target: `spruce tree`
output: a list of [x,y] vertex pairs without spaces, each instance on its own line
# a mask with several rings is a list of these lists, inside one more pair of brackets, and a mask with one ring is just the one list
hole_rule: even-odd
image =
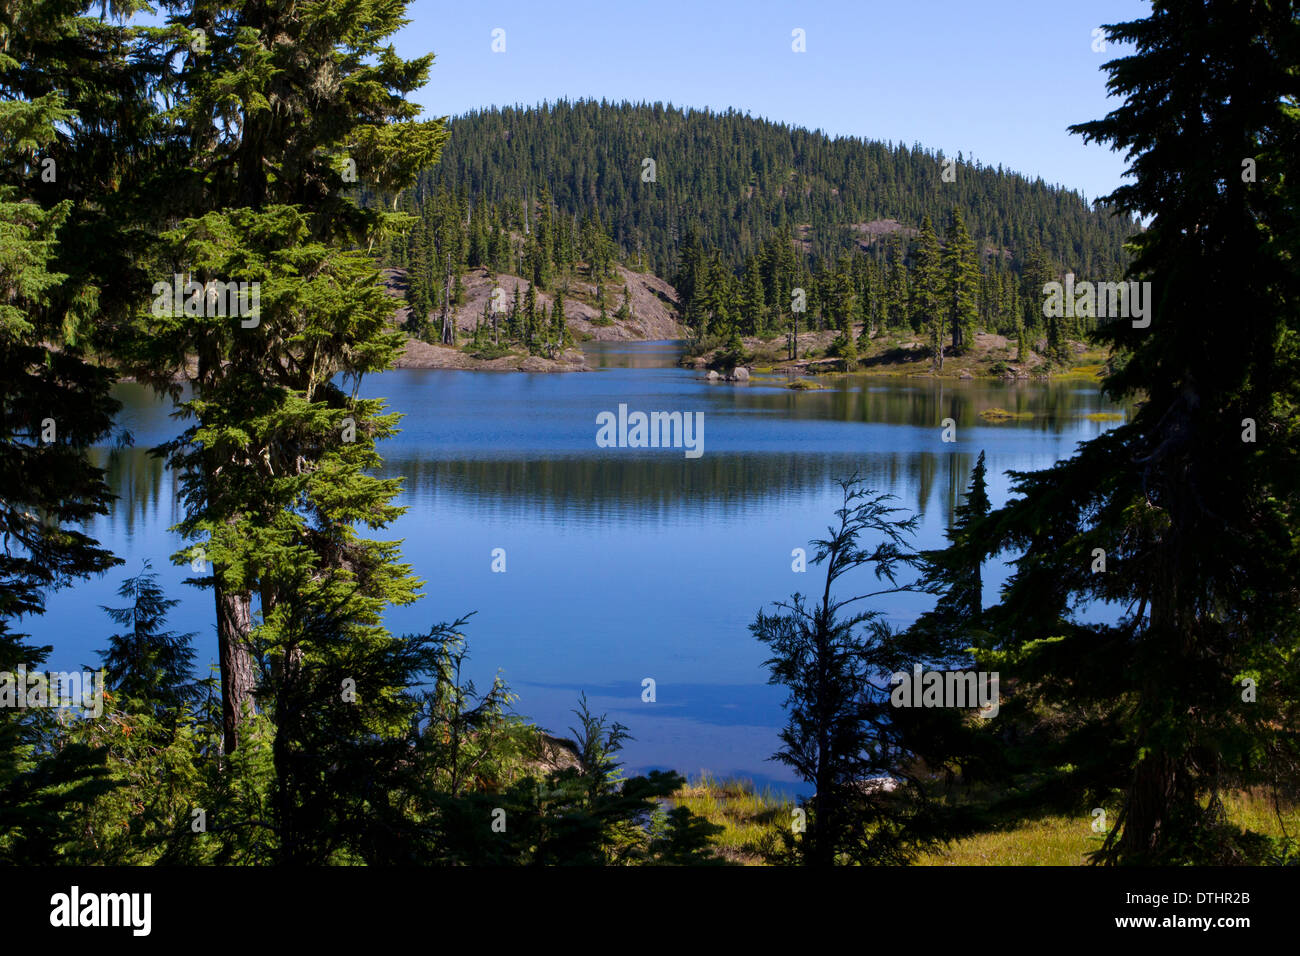
[[[1132,280],[1150,283],[1150,324],[1120,319],[1101,326],[1097,337],[1119,353],[1104,387],[1113,395],[1145,398],[1127,422],[1082,445],[1074,456],[1047,470],[1015,475],[1015,498],[991,516],[1001,546],[1021,551],[1015,572],[987,619],[1028,697],[1069,716],[1075,727],[1051,762],[1049,776],[1084,794],[1118,790],[1119,811],[1097,858],[1107,862],[1158,864],[1280,860],[1280,849],[1225,822],[1221,797],[1226,788],[1258,785],[1295,789],[1299,734],[1295,716],[1300,599],[1294,587],[1300,506],[1300,356],[1300,269],[1293,250],[1300,195],[1300,121],[1295,110],[1294,51],[1300,47],[1300,25],[1289,2],[1261,2],[1245,18],[1233,3],[1156,1],[1148,18],[1106,27],[1110,40],[1134,51],[1107,64],[1110,90],[1121,102],[1106,118],[1072,127],[1086,139],[1107,143],[1129,157],[1133,180],[1107,198],[1126,214],[1152,217],[1147,229],[1133,238]],[[1099,599],[1123,610],[1114,623],[1089,621],[1071,608]],[[1243,157],[1256,160],[1258,179],[1244,175]]]
[[108,648],[101,653],[108,687],[160,717],[169,712],[176,714],[193,699],[196,692],[192,670],[194,655],[191,642],[195,635],[164,630],[168,611],[180,602],[176,599],[167,599],[157,581],[157,575],[147,561],[140,573],[125,580],[118,590],[118,595],[130,602],[127,606],[116,608],[102,607],[114,622],[128,630],[110,637]]
[[[119,404],[109,395],[113,376],[94,362],[89,349],[123,317],[132,296],[123,285],[124,259],[137,245],[139,216],[153,208],[139,189],[156,146],[155,107],[143,93],[150,70],[129,57],[141,33],[115,18],[82,18],[82,4],[10,4],[0,16],[0,534],[0,671],[37,670],[51,649],[33,645],[12,626],[19,617],[41,615],[53,592],[121,562],[86,532],[87,523],[108,512],[112,497],[101,470],[88,461],[87,448],[109,436]],[[112,789],[102,749],[62,739],[51,708],[19,709],[11,698],[0,709],[0,862],[47,864],[77,851],[76,805]],[[89,76],[124,84],[115,104],[122,155],[107,150],[92,106],[103,89],[75,79]],[[127,3],[116,11],[126,17],[136,8]]]
[[[921,552],[921,575],[916,588],[935,596],[935,606],[918,616],[911,625],[888,642],[899,671],[905,673],[918,662],[928,671],[968,670],[982,664],[982,652],[990,643],[983,610],[983,564],[991,555],[994,537],[985,521],[991,509],[987,490],[985,456],[981,451],[972,470],[967,494],[954,510],[953,521],[946,533],[947,547]],[[996,736],[1002,729],[1002,713],[997,726],[990,729],[958,708],[902,709],[894,713],[894,725],[904,748],[920,757],[932,769],[944,768],[949,781],[960,767],[964,782],[971,783],[981,778],[1005,781],[1010,775],[998,752]]]
[[[154,308],[141,317],[148,355],[144,369],[160,384],[192,354],[198,359],[189,375],[194,397],[182,406],[195,425],[167,447],[173,465],[184,471],[187,514],[180,530],[203,545],[216,604],[227,752],[234,750],[256,678],[250,642],[257,596],[263,640],[278,653],[296,652],[279,641],[285,598],[343,601],[354,618],[372,629],[384,604],[414,599],[414,585],[391,543],[363,539],[355,527],[382,528],[401,512],[391,504],[398,483],[368,475],[379,462],[374,445],[396,427],[380,401],[356,399],[336,383],[339,375],[355,378],[391,367],[402,338],[388,326],[392,308],[367,249],[413,221],[404,214],[359,205],[350,193],[353,178],[393,196],[437,156],[447,134],[439,122],[415,122],[418,108],[405,97],[424,82],[431,57],[401,61],[387,41],[404,22],[402,4],[357,9],[341,1],[307,6],[276,0],[250,9],[201,4],[176,7],[178,21],[207,35],[201,49],[183,46],[184,66],[176,79],[176,111],[194,149],[189,157],[196,214],[167,233],[156,264],[160,273],[261,284],[261,314],[212,315]],[[441,238],[443,258],[460,262],[463,252]]]
[[746,335],[761,335],[764,330],[765,299],[757,256],[751,256],[747,261],[742,282],[743,296],[741,308],[742,320],[741,332]]
[[975,259],[973,242],[962,218],[960,208],[954,208],[943,255],[944,291],[945,305],[954,353],[961,353],[973,347],[978,317],[976,299],[979,277],[978,265]]
[[552,309],[551,324],[551,335],[558,348],[563,349],[567,335],[567,327],[564,309],[564,299],[563,292],[557,292]]
[[[919,559],[909,546],[918,518],[902,516],[890,496],[867,490],[857,477],[838,482],[844,497],[825,538],[812,541],[814,564],[826,564],[824,584],[811,605],[802,593],[776,604],[774,613],[759,612],[749,630],[771,650],[769,682],[787,688],[787,723],[779,735],[783,745],[773,758],[792,768],[800,780],[815,788],[805,834],[786,845],[806,865],[827,866],[839,863],[902,863],[940,838],[937,820],[911,770],[911,758],[895,725],[888,692],[876,683],[880,675],[899,670],[895,634],[879,608],[860,609],[859,602],[912,589],[898,576],[916,567]],[[881,586],[867,592],[850,583],[852,598],[835,593],[853,572],[869,568]],[[902,779],[902,795],[863,785],[868,778],[886,773]]]
[[536,332],[538,325],[537,297],[534,285],[530,282],[524,294],[522,333],[522,342],[529,351],[534,349]]
[[843,359],[845,371],[854,371],[857,366],[857,339],[854,333],[853,323],[856,309],[856,295],[848,259],[842,259],[830,280],[830,301],[833,318],[839,334],[833,344],[833,351]]
[[945,305],[944,284],[939,243],[928,216],[923,219],[919,235],[915,266],[912,272],[911,303],[913,327],[926,332],[930,345],[934,368],[942,370],[948,318],[948,311]]
[[985,522],[991,509],[987,489],[985,456],[982,450],[971,472],[969,488],[963,500],[954,510],[953,523],[946,533],[947,547],[921,552],[922,574],[917,588],[937,596],[935,606],[917,618],[908,633],[917,639],[916,653],[931,662],[949,662],[967,659],[966,649],[983,643],[983,565],[989,554],[990,533]]

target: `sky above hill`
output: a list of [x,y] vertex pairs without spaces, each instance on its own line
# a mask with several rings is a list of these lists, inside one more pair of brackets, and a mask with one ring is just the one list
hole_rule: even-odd
[[[836,135],[921,145],[1078,189],[1092,200],[1120,185],[1125,166],[1123,156],[1066,132],[1068,125],[1101,117],[1120,104],[1107,96],[1104,62],[1129,51],[1111,44],[1098,52],[1094,28],[1146,16],[1150,4],[1136,0],[894,0],[828,0],[800,3],[759,0],[681,0],[578,2],[415,0],[408,7],[409,24],[396,38],[400,55],[437,54],[428,86],[414,97],[428,116],[454,115],[478,108],[580,98],[672,102],[675,106],[739,111]],[[804,52],[795,52],[795,30],[803,31]]]

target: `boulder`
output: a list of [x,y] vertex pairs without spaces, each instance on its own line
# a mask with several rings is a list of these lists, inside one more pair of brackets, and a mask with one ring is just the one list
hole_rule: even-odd
[[858,782],[858,787],[861,792],[869,794],[879,792],[893,792],[897,790],[898,786],[898,781],[892,778],[885,776],[867,778]]
[[740,366],[732,370],[728,377],[728,380],[738,382],[748,382],[750,377],[747,367]]
[[526,769],[541,777],[549,773],[572,769],[581,773],[584,769],[577,744],[570,740],[539,732],[526,753],[523,763]]

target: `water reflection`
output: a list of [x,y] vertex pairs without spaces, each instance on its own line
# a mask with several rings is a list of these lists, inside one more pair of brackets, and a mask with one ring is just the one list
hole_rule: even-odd
[[646,457],[611,459],[588,457],[448,460],[389,458],[385,472],[405,478],[406,504],[418,509],[460,508],[484,516],[523,518],[553,522],[617,521],[632,524],[689,519],[755,516],[812,493],[820,494],[836,479],[859,473],[872,487],[889,490],[917,511],[929,511],[936,475],[943,473],[947,482],[940,506],[945,520],[949,520],[976,456],[966,451],[941,454],[935,452],[801,455],[787,454],[721,454],[695,461]]
[[[757,607],[809,586],[810,578],[791,573],[790,550],[823,532],[838,501],[832,480],[856,472],[923,515],[916,545],[938,547],[981,449],[987,453],[993,502],[1008,494],[1004,470],[1046,467],[1107,426],[1083,416],[1113,410],[1094,389],[1073,384],[949,382],[861,376],[827,379],[828,391],[791,392],[780,377],[759,376],[748,385],[710,384],[698,372],[675,367],[676,348],[664,343],[605,343],[589,346],[594,373],[538,375],[401,370],[368,379],[361,389],[405,414],[401,434],[381,447],[387,474],[403,476],[406,513],[385,537],[404,538],[403,556],[426,583],[426,599],[388,614],[388,626],[405,633],[476,610],[469,632],[474,680],[487,681],[499,666],[521,695],[520,711],[563,733],[578,691],[634,729],[628,765],[744,773],[780,783],[785,772],[765,760],[775,747],[781,696],[764,684],[763,652],[746,629]],[[181,430],[169,404],[138,385],[123,384],[120,423],[135,435],[136,448],[93,451],[118,499],[112,514],[92,522],[91,532],[126,561],[126,567],[58,594],[44,617],[24,624],[37,641],[54,645],[51,667],[83,667],[113,630],[96,605],[117,606],[116,585],[148,558],[161,573],[169,597],[180,599],[168,626],[197,633],[200,668],[215,657],[211,596],[182,583],[190,571],[168,564],[181,542],[167,529],[181,518],[174,476],[145,451]],[[597,449],[595,416],[621,403],[640,410],[704,411],[706,424],[704,457],[686,460],[680,450]],[[921,600],[902,596],[883,609],[902,624],[923,607]],[[1032,416],[997,426],[984,422],[979,413],[993,405]],[[648,674],[658,681],[658,703],[642,705],[639,681]],[[490,553],[499,546],[508,551],[508,574],[490,573]],[[957,442],[941,441],[942,419],[957,422]],[[1003,570],[990,567],[986,587],[997,588]]]

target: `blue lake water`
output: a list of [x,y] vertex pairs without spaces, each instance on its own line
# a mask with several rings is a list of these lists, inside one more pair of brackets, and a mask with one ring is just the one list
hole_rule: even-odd
[[[986,451],[994,504],[1009,494],[1005,471],[1046,467],[1110,426],[1084,419],[1091,412],[1118,411],[1090,384],[955,382],[861,376],[833,379],[827,391],[794,392],[763,375],[747,385],[705,382],[698,372],[675,367],[674,343],[590,344],[594,373],[540,374],[397,370],[364,381],[362,395],[385,397],[404,417],[401,435],[381,445],[388,473],[404,476],[406,514],[384,537],[404,539],[404,556],[425,583],[422,601],[390,612],[386,623],[397,632],[414,632],[473,611],[467,631],[472,677],[485,686],[499,667],[520,698],[515,709],[553,732],[567,735],[578,693],[584,690],[592,708],[626,724],[634,737],[623,754],[629,771],[668,766],[684,773],[740,774],[786,789],[794,785],[787,768],[767,759],[777,747],[783,692],[766,684],[765,651],[747,629],[759,607],[798,591],[817,591],[819,570],[793,573],[791,551],[824,532],[840,499],[833,479],[857,472],[923,517],[916,546],[938,547],[979,452]],[[178,604],[168,622],[173,629],[195,632],[199,663],[216,662],[212,595],[181,583],[191,572],[168,561],[184,543],[168,529],[181,519],[173,476],[144,450],[181,430],[169,405],[138,384],[122,384],[120,424],[136,436],[134,449],[94,451],[119,499],[113,514],[94,521],[89,532],[127,562],[108,574],[51,595],[47,613],[20,628],[54,649],[47,666],[59,670],[94,665],[113,627],[100,605],[116,606],[119,581],[149,560]],[[632,411],[704,412],[703,455],[689,460],[681,449],[599,448],[595,418],[622,403]],[[925,606],[925,598],[900,594],[880,606],[903,625]],[[1034,414],[1029,419],[990,426],[977,416],[990,405]],[[1006,574],[994,566],[985,577],[990,599]],[[507,573],[492,573],[492,551],[505,549]],[[941,421],[956,420],[956,442],[941,441]],[[656,681],[656,702],[642,702],[642,680]]]

